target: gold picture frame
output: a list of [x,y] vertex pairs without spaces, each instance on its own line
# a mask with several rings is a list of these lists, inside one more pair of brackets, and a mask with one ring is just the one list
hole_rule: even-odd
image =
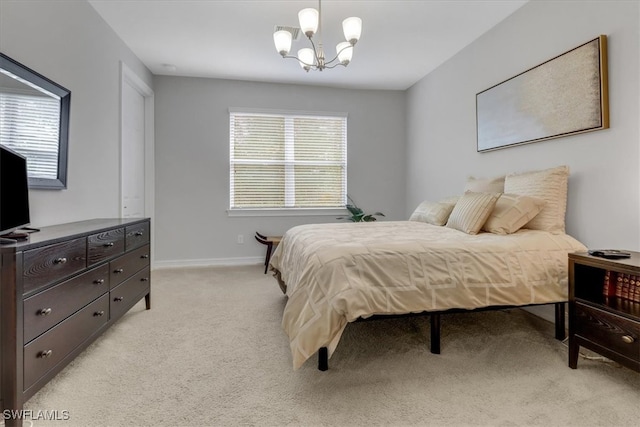
[[607,36],[600,36],[481,92],[476,95],[477,143],[477,151],[482,152],[609,128],[607,52]]

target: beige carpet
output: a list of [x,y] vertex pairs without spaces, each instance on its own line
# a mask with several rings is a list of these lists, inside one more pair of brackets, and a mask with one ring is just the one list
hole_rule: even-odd
[[611,363],[581,359],[577,371],[567,368],[567,348],[553,338],[553,325],[521,310],[443,316],[442,355],[430,354],[428,318],[397,319],[349,324],[326,373],[317,371],[315,358],[293,372],[287,339],[279,324],[285,299],[272,276],[262,274],[262,266],[160,270],[152,274],[152,310],[146,312],[141,302],[25,404],[28,410],[69,411],[70,420],[53,423],[36,420],[33,425],[95,426],[231,426],[242,425],[273,426],[377,426],[485,426],[537,425],[542,426],[637,426],[640,415],[640,374]]

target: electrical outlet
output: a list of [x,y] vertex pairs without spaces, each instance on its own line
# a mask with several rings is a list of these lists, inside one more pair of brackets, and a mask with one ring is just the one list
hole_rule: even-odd
[[237,243],[239,244],[243,244],[244,242],[244,236],[241,234],[240,233],[237,237]]

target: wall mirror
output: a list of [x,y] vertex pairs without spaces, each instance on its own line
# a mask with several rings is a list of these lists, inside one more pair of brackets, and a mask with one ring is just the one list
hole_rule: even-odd
[[5,55],[0,52],[0,143],[27,157],[29,187],[45,189],[66,189],[70,98],[70,91]]

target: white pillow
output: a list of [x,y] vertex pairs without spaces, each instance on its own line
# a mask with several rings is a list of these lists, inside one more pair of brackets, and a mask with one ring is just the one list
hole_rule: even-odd
[[561,234],[565,232],[565,219],[569,170],[566,165],[544,170],[507,175],[505,179],[505,193],[530,196],[544,201],[545,205],[540,212],[522,228],[548,231],[555,234]]
[[496,203],[492,212],[482,228],[484,230],[496,234],[510,234],[516,232],[536,216],[541,211],[545,204],[543,200],[527,196],[511,194],[502,194]]
[[480,230],[491,213],[500,195],[499,193],[477,193],[469,191],[462,195],[453,209],[446,224],[447,227],[456,229],[464,232],[468,234],[477,234]]
[[465,191],[492,193],[504,193],[504,188],[505,176],[501,176],[492,178],[477,178],[472,176],[468,176],[466,184],[464,190]]
[[418,221],[440,226],[444,225],[449,217],[456,203],[456,200],[447,199],[437,202],[424,201],[414,211],[409,219],[411,221]]

